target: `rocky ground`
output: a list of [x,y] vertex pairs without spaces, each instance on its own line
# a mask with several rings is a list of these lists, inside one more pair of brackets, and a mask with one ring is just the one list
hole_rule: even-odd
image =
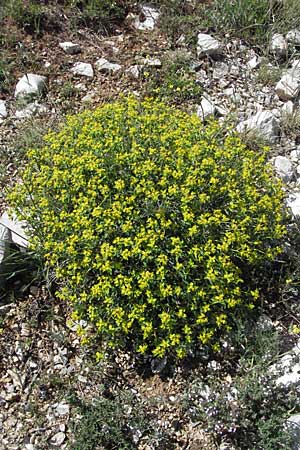
[[[296,218],[300,213],[300,117],[298,102],[300,90],[300,28],[283,35],[273,35],[265,52],[229,34],[216,35],[205,28],[196,28],[171,40],[160,22],[159,8],[133,8],[124,21],[115,26],[109,35],[84,28],[51,28],[38,36],[29,33],[7,18],[2,21],[2,46],[8,67],[0,73],[2,84],[0,107],[1,183],[1,210],[6,211],[5,189],[17,180],[20,169],[24,163],[24,149],[40,143],[42,134],[50,127],[57,127],[67,113],[75,113],[130,93],[140,96],[157,95],[179,107],[198,114],[204,120],[214,116],[222,122],[233,124],[249,144],[258,148],[263,143],[271,146],[270,158],[278,175],[286,182],[287,202]],[[105,435],[105,426],[109,421],[109,404],[123,411],[117,420],[124,422],[137,449],[232,449],[222,439],[231,434],[230,429],[208,430],[203,421],[187,414],[186,400],[196,379],[205,379],[208,373],[214,373],[229,387],[233,382],[230,366],[221,367],[218,359],[204,362],[200,360],[186,361],[180,366],[149,359],[138,361],[125,354],[118,354],[105,363],[94,363],[94,349],[81,346],[75,324],[70,322],[68,307],[59,303],[48,285],[39,278],[29,280],[18,275],[3,288],[0,303],[0,342],[1,350],[0,373],[0,450],[14,450],[120,448],[88,443],[90,430],[81,442],[77,432],[87,416],[87,405],[99,397],[109,402],[101,409],[91,409],[89,415],[102,422],[101,433]],[[298,354],[297,339],[290,328],[298,326],[300,318],[297,310],[298,292],[294,287],[293,294],[289,293],[291,316],[277,308],[259,326],[275,330],[287,344],[286,351],[294,346],[294,353]],[[299,382],[298,366],[294,365],[285,386]],[[57,6],[57,23],[66,23],[63,10]],[[146,425],[139,424],[135,415],[145,416]],[[198,391],[204,399],[208,388],[202,386]],[[118,404],[124,392],[130,396]],[[234,347],[231,352],[237,360]],[[300,448],[299,440],[295,448]]]

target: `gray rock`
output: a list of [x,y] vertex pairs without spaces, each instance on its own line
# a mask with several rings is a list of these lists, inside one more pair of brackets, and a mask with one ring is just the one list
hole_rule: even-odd
[[79,62],[75,63],[71,70],[71,71],[74,75],[85,76],[91,78],[93,78],[94,74],[93,68],[91,64],[82,62]]
[[56,411],[58,415],[63,416],[69,414],[70,410],[70,408],[68,404],[66,403],[59,403],[56,407]]
[[292,69],[298,69],[300,72],[300,60],[298,59],[297,59],[293,61],[292,64]]
[[81,101],[85,103],[89,103],[93,102],[93,101],[95,98],[96,94],[94,93],[89,93],[87,94],[83,97],[82,97]]
[[285,38],[282,34],[276,33],[271,37],[270,46],[270,52],[276,57],[280,59],[285,58],[287,57],[288,51],[288,44]]
[[300,352],[300,343],[298,343],[274,365],[271,368],[271,372],[272,372],[278,375],[276,382],[279,385],[283,385],[288,386],[291,384],[300,383],[300,364],[299,360]]
[[31,116],[39,114],[47,113],[48,110],[46,106],[37,102],[35,102],[28,104],[25,108],[16,111],[14,117],[18,119],[30,118]]
[[79,44],[77,44],[70,42],[61,42],[63,43],[59,43],[59,47],[62,48],[63,51],[68,54],[71,55],[77,54],[81,52],[81,48]]
[[5,225],[1,224],[0,225],[0,264],[2,263],[4,259],[8,256],[9,253],[10,245],[12,239],[11,235],[11,231]]
[[40,95],[43,91],[45,88],[46,82],[46,78],[47,77],[30,73],[25,75],[24,75],[18,82],[15,89],[15,97],[25,97],[29,95],[29,96]]
[[134,27],[138,30],[143,31],[150,31],[154,29],[158,19],[160,15],[159,11],[155,8],[150,6],[143,5],[142,7],[141,5],[141,12],[140,16],[136,17],[133,23]]
[[12,243],[16,244],[20,247],[26,248],[28,245],[28,236],[27,232],[28,226],[25,221],[21,221],[16,218],[16,215],[11,218],[10,218],[7,212],[4,212],[0,219],[0,224],[10,230],[11,236],[10,238]]
[[200,104],[197,109],[197,116],[201,118],[201,120],[205,120],[214,115],[216,111],[216,107],[215,106],[209,99],[205,98],[203,98]]
[[237,129],[238,132],[255,131],[261,134],[267,141],[271,143],[275,143],[279,136],[279,123],[273,113],[269,111],[260,111],[246,120],[238,124]]
[[292,193],[288,196],[286,201],[287,207],[291,209],[291,214],[292,212],[293,216],[298,217],[300,216],[300,192],[296,192]]
[[242,97],[240,93],[236,92],[234,88],[228,88],[224,90],[224,95],[230,98],[231,101],[236,105],[238,105],[242,103]]
[[33,444],[29,443],[27,444],[25,444],[25,449],[28,450],[36,450],[36,448]]
[[107,73],[114,73],[120,70],[121,69],[121,65],[114,63],[110,62],[104,58],[101,58],[96,61],[95,66],[100,72]]
[[226,63],[222,62],[217,62],[213,70],[213,78],[219,79],[224,78],[229,75],[230,70],[229,66]]
[[276,85],[275,89],[276,93],[280,99],[280,100],[285,101],[296,99],[300,92],[300,84],[299,69],[291,69],[286,72],[279,81]]
[[130,66],[126,71],[126,73],[127,73],[133,78],[134,78],[138,79],[140,74],[140,70],[141,66],[139,65],[132,65],[134,66]]
[[197,53],[199,57],[205,55],[209,55],[213,56],[222,54],[222,49],[223,51],[222,45],[220,42],[210,35],[208,34],[199,33],[198,35],[197,46]]
[[286,35],[286,41],[294,45],[299,46],[300,44],[300,30],[296,29],[292,29],[294,30],[290,30]]
[[13,303],[10,303],[0,306],[0,317],[4,316],[9,312],[14,310],[15,306],[15,304]]
[[288,432],[292,439],[292,445],[291,450],[300,450],[300,414],[292,414],[287,420],[285,426],[285,428]]
[[290,154],[290,158],[292,162],[297,163],[300,159],[300,149],[296,149],[292,150]]
[[4,100],[0,100],[0,119],[3,119],[7,117],[8,115],[6,106],[6,102]]
[[160,68],[162,65],[162,63],[160,59],[156,58],[149,58],[151,57],[142,59],[141,63],[143,66],[154,67]]
[[61,432],[59,432],[54,435],[54,437],[53,435],[50,441],[51,445],[55,446],[59,446],[62,445],[66,437],[65,433]]
[[277,173],[283,180],[287,182],[291,181],[291,180],[293,176],[293,168],[292,163],[289,158],[288,158],[284,156],[278,156],[274,159],[274,163],[275,169]]
[[233,446],[228,443],[224,442],[225,443],[221,443],[218,450],[235,450]]
[[258,68],[260,66],[262,59],[262,58],[256,55],[251,58],[251,59],[247,61],[247,66],[252,70]]
[[293,114],[294,108],[294,103],[292,101],[288,101],[282,106],[281,111],[281,113],[284,115],[289,115]]

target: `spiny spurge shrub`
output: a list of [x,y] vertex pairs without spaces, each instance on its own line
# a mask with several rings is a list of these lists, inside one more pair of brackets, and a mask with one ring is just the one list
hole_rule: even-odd
[[29,150],[27,167],[23,174],[23,183],[17,185],[10,197],[12,204],[33,228],[32,244],[43,255],[48,266],[56,269],[56,274],[63,284],[59,296],[73,304],[75,319],[85,319],[102,338],[107,347],[117,347],[129,343],[140,353],[151,353],[158,358],[170,353],[182,357],[190,350],[209,343],[217,351],[219,337],[230,328],[237,313],[253,308],[260,292],[247,282],[248,268],[258,267],[267,260],[273,260],[280,251],[278,240],[285,234],[282,222],[282,190],[266,160],[266,151],[258,152],[247,149],[234,134],[226,136],[217,123],[204,126],[199,119],[151,98],[141,102],[131,97],[69,118],[60,132],[46,135],[44,148]]

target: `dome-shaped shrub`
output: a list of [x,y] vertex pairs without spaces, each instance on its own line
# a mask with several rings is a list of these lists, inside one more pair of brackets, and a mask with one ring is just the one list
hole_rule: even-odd
[[60,297],[73,303],[74,318],[85,319],[109,347],[120,346],[130,341],[139,353],[149,352],[158,357],[172,352],[181,358],[188,350],[209,343],[218,348],[218,337],[229,328],[235,315],[246,307],[252,308],[259,293],[245,282],[248,268],[258,267],[264,260],[272,260],[279,253],[278,241],[284,233],[282,223],[282,190],[266,160],[266,152],[249,151],[234,134],[225,138],[216,122],[204,127],[199,119],[150,99],[143,102],[130,98],[69,118],[60,132],[47,134],[44,148],[29,151],[29,164],[23,174],[23,184],[17,185],[11,197],[13,205],[31,225],[33,230],[33,246],[43,255],[48,266],[55,269],[62,286]]

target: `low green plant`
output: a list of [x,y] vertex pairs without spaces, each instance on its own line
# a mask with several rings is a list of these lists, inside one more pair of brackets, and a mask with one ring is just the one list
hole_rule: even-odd
[[152,96],[170,104],[179,105],[183,104],[187,101],[192,102],[199,102],[203,91],[202,85],[198,81],[195,75],[195,71],[191,70],[192,58],[188,52],[178,50],[176,51],[166,52],[162,61],[162,66],[160,69],[149,67],[145,67],[142,72],[142,77],[144,84],[144,95],[147,97]]
[[260,66],[257,72],[257,80],[265,86],[268,85],[274,85],[280,80],[282,73],[282,69],[278,67],[270,66],[267,62],[263,62]]
[[39,2],[32,0],[26,2],[22,0],[8,0],[3,10],[3,15],[11,18],[15,21],[18,26],[22,28],[26,31],[37,35],[40,34],[44,15],[44,10],[43,6]]
[[[196,376],[187,389],[183,403],[183,409],[193,421],[199,420],[204,428],[215,435],[218,441],[225,439],[240,450],[266,450],[283,449],[288,450],[292,448],[292,437],[285,427],[286,419],[300,408],[296,385],[285,386],[277,383],[278,374],[269,367],[279,358],[280,336],[271,329],[261,329],[253,323],[249,323],[236,334],[234,343],[239,356],[235,368],[231,368],[231,375],[217,372],[213,369],[207,374],[206,379]],[[229,359],[227,354],[227,364]]]
[[100,396],[90,403],[83,402],[75,396],[70,399],[72,403],[77,409],[81,416],[80,421],[74,423],[73,427],[75,443],[71,450],[93,450],[97,448],[109,449],[128,450],[138,449],[141,438],[152,444],[156,444],[154,448],[170,450],[174,447],[166,432],[160,433],[157,429],[157,423],[155,426],[147,416],[145,409],[141,402],[136,399],[133,394],[127,391],[120,391],[108,398]]
[[171,70],[158,72],[157,70],[152,72],[150,68],[144,70],[143,74],[145,85],[144,92],[146,96],[150,95],[167,103],[179,106],[187,101],[192,102],[192,101],[196,102],[200,100],[203,90],[202,86],[195,78],[193,73],[187,69],[185,70],[172,68]]
[[112,1],[104,0],[74,0],[69,3],[75,13],[73,16],[73,25],[83,24],[96,30],[110,32],[114,24],[119,23],[127,16],[129,0],[116,0]]
[[204,2],[184,0],[155,0],[151,3],[160,10],[160,15],[158,23],[161,30],[168,35],[172,44],[176,49],[176,42],[181,36],[185,36],[185,42],[189,44],[194,45],[196,42],[195,30],[201,28],[205,22],[205,18],[207,11],[210,6]]
[[276,5],[277,3],[277,10],[274,11],[274,19],[273,30],[278,32],[285,33],[293,29],[299,28],[300,24],[300,3],[296,0],[286,0],[282,2],[272,2]]
[[211,25],[217,31],[222,33],[224,29],[228,33],[235,35],[256,44],[261,44],[266,42],[269,37],[269,28],[273,21],[271,5],[270,0],[235,0],[231,1],[225,0],[214,0],[207,9],[206,19],[207,25]]
[[150,97],[142,102],[129,98],[69,118],[60,132],[50,132],[45,138],[45,147],[29,150],[27,167],[22,175],[23,183],[17,185],[10,196],[11,204],[32,227],[32,245],[45,260],[46,266],[54,268],[62,285],[59,296],[73,304],[73,319],[86,319],[90,326],[87,331],[79,330],[87,342],[97,333],[102,339],[104,349],[131,345],[138,353],[151,353],[157,357],[175,353],[180,359],[190,351],[209,344],[218,349],[220,336],[230,330],[237,317],[254,308],[259,295],[259,288],[249,278],[250,270],[274,259],[281,251],[279,244],[285,230],[282,224],[282,187],[267,162],[267,149],[259,152],[247,149],[234,134],[227,135],[215,121],[205,127],[197,116],[189,115]]
[[287,112],[282,115],[281,128],[282,132],[287,136],[290,138],[299,140],[300,134],[300,114],[297,110],[292,112]]

